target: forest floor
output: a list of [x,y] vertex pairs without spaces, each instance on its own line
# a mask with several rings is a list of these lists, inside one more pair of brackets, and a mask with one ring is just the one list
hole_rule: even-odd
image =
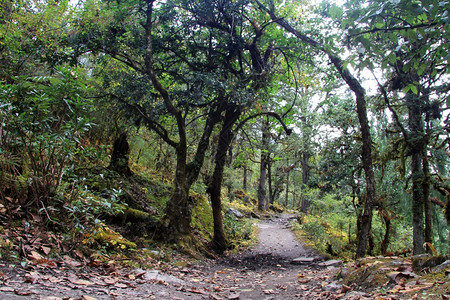
[[[238,255],[230,255],[217,260],[206,260],[180,267],[173,267],[162,270],[150,270],[122,268],[81,264],[67,260],[63,262],[53,263],[49,260],[23,268],[19,266],[12,266],[5,262],[0,262],[0,299],[128,299],[266,299],[419,299],[427,289],[437,286],[443,290],[449,288],[448,282],[436,280],[432,283],[421,282],[417,279],[413,284],[405,283],[406,273],[405,268],[385,284],[373,289],[365,289],[363,283],[346,285],[339,279],[344,272],[350,272],[340,261],[326,260],[314,251],[307,249],[295,239],[288,227],[291,215],[282,214],[270,219],[264,220],[259,225],[259,241],[256,247]],[[448,295],[442,293],[433,295],[429,294],[423,299],[447,299]],[[369,259],[365,266],[366,271],[378,261]],[[413,291],[412,295],[407,290]]]

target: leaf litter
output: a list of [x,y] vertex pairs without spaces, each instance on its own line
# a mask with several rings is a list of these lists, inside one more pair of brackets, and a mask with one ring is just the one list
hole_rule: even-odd
[[[324,258],[297,242],[287,227],[290,216],[282,214],[280,217],[264,221],[260,228],[259,243],[255,248],[239,255],[229,255],[217,260],[210,260],[180,268],[176,267],[168,267],[158,270],[152,270],[121,268],[112,260],[106,264],[94,257],[88,258],[84,257],[81,252],[77,252],[74,258],[64,255],[60,257],[51,255],[52,249],[67,250],[62,238],[55,235],[36,231],[21,232],[17,229],[4,230],[1,237],[5,240],[15,235],[21,242],[19,248],[25,260],[25,264],[12,265],[5,261],[0,261],[0,298],[11,299],[43,299],[47,300],[70,299],[202,299],[397,299],[449,299],[445,292],[433,294],[432,289],[437,288],[443,291],[449,290],[449,281],[444,278],[431,282],[414,273],[410,260],[395,258],[386,259],[370,258],[343,266],[320,264]],[[305,264],[298,265],[290,263],[297,257],[311,258],[315,259],[304,259]],[[381,281],[372,286],[368,283],[369,279]],[[356,279],[365,279],[361,283]],[[384,276],[375,277],[376,273]]]

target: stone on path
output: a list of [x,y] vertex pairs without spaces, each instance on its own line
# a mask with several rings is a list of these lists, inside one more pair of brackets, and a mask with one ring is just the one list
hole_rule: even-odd
[[157,270],[150,270],[146,271],[143,272],[145,272],[143,276],[144,279],[150,281],[154,280],[159,281],[163,281],[168,283],[177,284],[181,284],[185,283],[184,281],[174,276],[170,275],[162,274]]
[[319,266],[328,267],[337,267],[342,265],[343,264],[341,260],[329,260],[321,263],[319,263]]
[[305,264],[309,264],[314,262],[318,259],[314,257],[297,257],[291,261],[291,264],[300,265]]

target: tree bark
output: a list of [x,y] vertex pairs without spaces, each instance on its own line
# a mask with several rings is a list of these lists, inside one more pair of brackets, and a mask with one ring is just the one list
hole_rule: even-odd
[[285,194],[286,192],[285,197],[285,207],[288,207],[288,202],[289,196],[288,198],[289,192],[289,176],[290,172],[288,172],[286,178],[286,189]]
[[248,174],[248,168],[246,163],[244,163],[243,168],[243,190],[246,191],[247,191],[247,188],[248,184],[247,182],[248,178],[247,180]]
[[260,175],[258,189],[258,209],[264,212],[267,208],[267,193],[266,189],[267,171],[268,163],[269,165],[270,154],[268,150],[269,142],[269,124],[268,120],[264,120],[262,127],[262,142],[260,164]]
[[269,159],[269,161],[267,165],[268,186],[269,192],[269,199],[268,203],[271,204],[273,204],[275,195],[273,189],[272,167],[272,163]]
[[[310,157],[309,153],[305,151],[302,155],[302,161],[301,159],[302,169],[302,182],[304,187],[307,187],[309,184],[309,179],[310,175],[309,168],[310,168],[308,162]],[[309,199],[307,198],[303,195],[302,198],[301,208],[301,212],[306,213],[308,212],[309,206]]]
[[410,149],[411,159],[412,198],[413,231],[413,254],[416,255],[424,253],[423,245],[425,241],[424,234],[424,215],[425,195],[424,191],[425,177],[423,166],[424,154],[424,132],[422,116],[421,102],[418,96],[410,91],[406,96],[406,105],[408,109],[408,124],[409,132],[407,137],[407,142]]
[[207,189],[207,193],[210,195],[213,215],[214,233],[212,243],[213,249],[219,253],[222,253],[230,247],[226,237],[223,225],[222,207],[221,198],[221,190],[224,173],[224,169],[226,162],[227,152],[234,137],[233,126],[238,119],[241,113],[240,107],[233,105],[228,105],[225,115],[225,119],[221,130],[219,136],[215,159],[215,166],[214,171]]

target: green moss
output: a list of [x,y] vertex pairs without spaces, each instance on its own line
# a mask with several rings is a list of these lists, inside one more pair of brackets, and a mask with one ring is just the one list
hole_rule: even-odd
[[129,249],[136,249],[137,245],[133,242],[129,241],[123,237],[120,233],[114,231],[104,224],[100,222],[96,227],[91,234],[87,234],[85,240],[83,241],[85,244],[90,243],[92,244],[93,241],[97,242],[100,246],[108,248],[119,251]]
[[189,196],[195,199],[195,205],[193,209],[192,216],[191,225],[194,230],[199,233],[202,238],[206,240],[212,240],[212,235],[210,234],[214,231],[213,224],[213,219],[211,206],[209,202],[205,196],[191,191]]

